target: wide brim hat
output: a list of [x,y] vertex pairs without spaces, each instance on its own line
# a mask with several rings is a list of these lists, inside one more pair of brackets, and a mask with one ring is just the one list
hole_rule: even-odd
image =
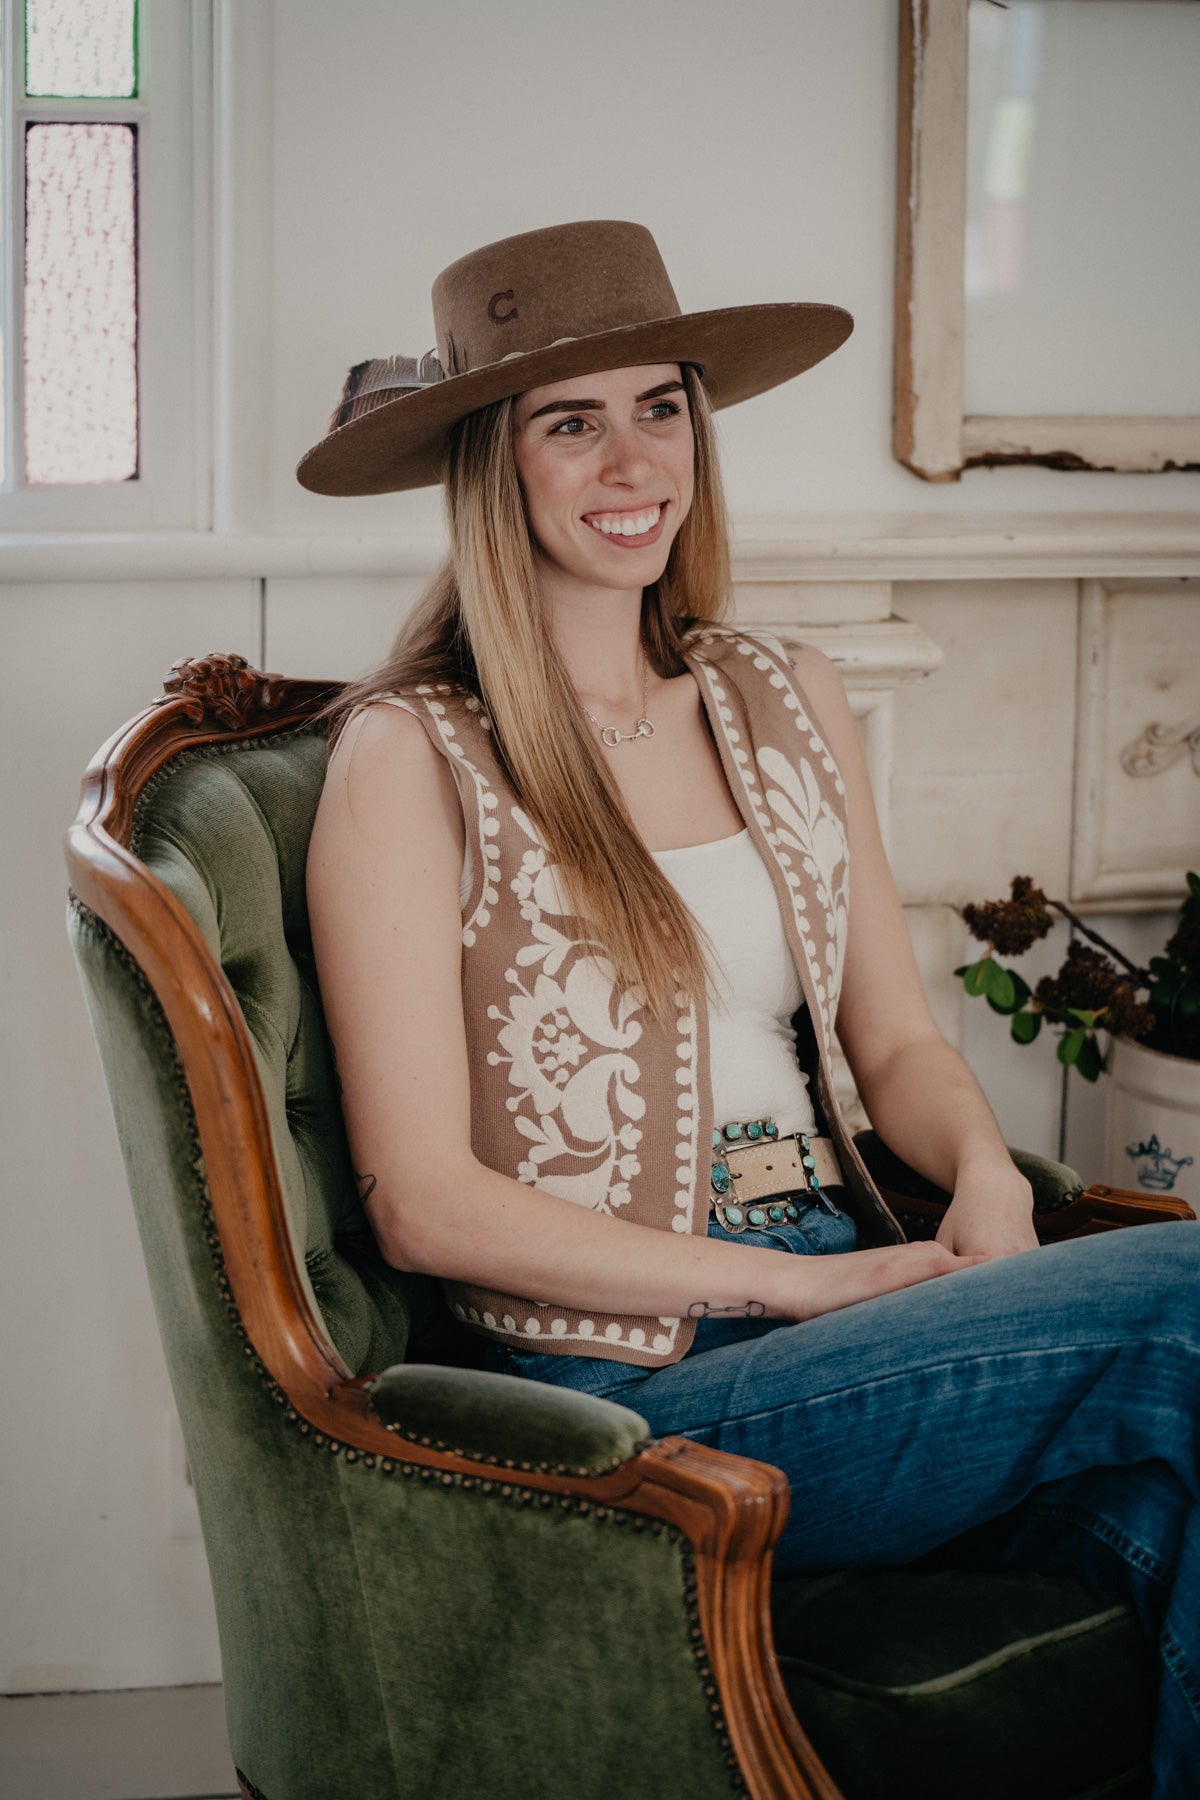
[[373,494],[431,485],[441,481],[446,433],[459,419],[488,404],[539,386],[599,371],[668,362],[696,364],[714,410],[732,406],[797,376],[836,350],[854,328],[850,313],[830,303],[800,302],[752,304],[683,314],[654,239],[646,227],[623,221],[580,221],[505,238],[460,258],[437,276],[432,295],[437,350],[419,359],[398,355],[361,362],[351,370],[324,437],[299,462],[296,478],[311,491],[336,496]]

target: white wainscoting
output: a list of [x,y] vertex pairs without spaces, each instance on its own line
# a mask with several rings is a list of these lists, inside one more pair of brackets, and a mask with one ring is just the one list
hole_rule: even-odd
[[[185,1530],[171,1404],[106,1095],[64,933],[61,834],[75,811],[80,773],[100,742],[155,695],[172,660],[227,649],[290,675],[354,676],[382,657],[435,558],[437,547],[242,540],[230,544],[18,545],[6,571],[30,577],[2,587],[8,853],[0,882],[7,1005],[7,1078],[1,1085],[9,1220],[0,1309],[14,1344],[9,1357],[32,1373],[8,1395],[5,1514],[23,1549],[8,1565],[0,1618],[4,1686],[13,1693],[216,1680],[216,1637],[201,1544]],[[741,534],[736,565],[738,617],[814,641],[841,666],[861,728],[922,973],[939,1023],[975,1068],[1011,1142],[1053,1155],[1064,1140],[1070,1160],[1094,1177],[1103,1159],[1103,1092],[1063,1078],[1049,1041],[1019,1051],[983,1002],[965,1002],[951,971],[969,952],[958,908],[966,899],[998,896],[1020,872],[1095,912],[1143,910],[1107,923],[1137,957],[1161,943],[1177,870],[1200,863],[1200,791],[1187,749],[1161,775],[1130,777],[1119,757],[1155,720],[1176,728],[1200,711],[1200,539],[1173,526],[1170,542],[1131,523],[1107,540],[1082,531],[943,538],[904,539],[891,527],[808,540],[776,530]],[[1028,961],[1032,975],[1050,967],[1057,942]]]

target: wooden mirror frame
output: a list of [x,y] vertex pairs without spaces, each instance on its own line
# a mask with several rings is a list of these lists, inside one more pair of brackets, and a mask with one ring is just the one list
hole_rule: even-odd
[[900,26],[893,387],[893,454],[920,479],[938,482],[957,481],[968,466],[1026,463],[1071,470],[1161,471],[1200,469],[1200,417],[1097,415],[964,415],[965,294],[963,277],[966,217],[968,0],[900,0]]

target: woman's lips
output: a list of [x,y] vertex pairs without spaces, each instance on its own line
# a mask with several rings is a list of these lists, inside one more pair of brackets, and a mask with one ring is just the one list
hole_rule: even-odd
[[[594,536],[619,547],[636,548],[654,544],[661,534],[667,510],[667,502],[661,502],[657,523],[648,531],[634,535],[628,535],[613,533],[605,533],[585,519],[585,523]],[[650,509],[636,509],[644,512]]]

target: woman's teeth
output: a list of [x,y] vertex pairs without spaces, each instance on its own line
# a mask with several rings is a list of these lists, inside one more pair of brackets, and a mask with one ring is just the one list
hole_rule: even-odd
[[593,515],[587,519],[588,524],[606,535],[634,536],[648,532],[658,523],[662,508],[661,503],[652,509],[639,514],[621,513]]

